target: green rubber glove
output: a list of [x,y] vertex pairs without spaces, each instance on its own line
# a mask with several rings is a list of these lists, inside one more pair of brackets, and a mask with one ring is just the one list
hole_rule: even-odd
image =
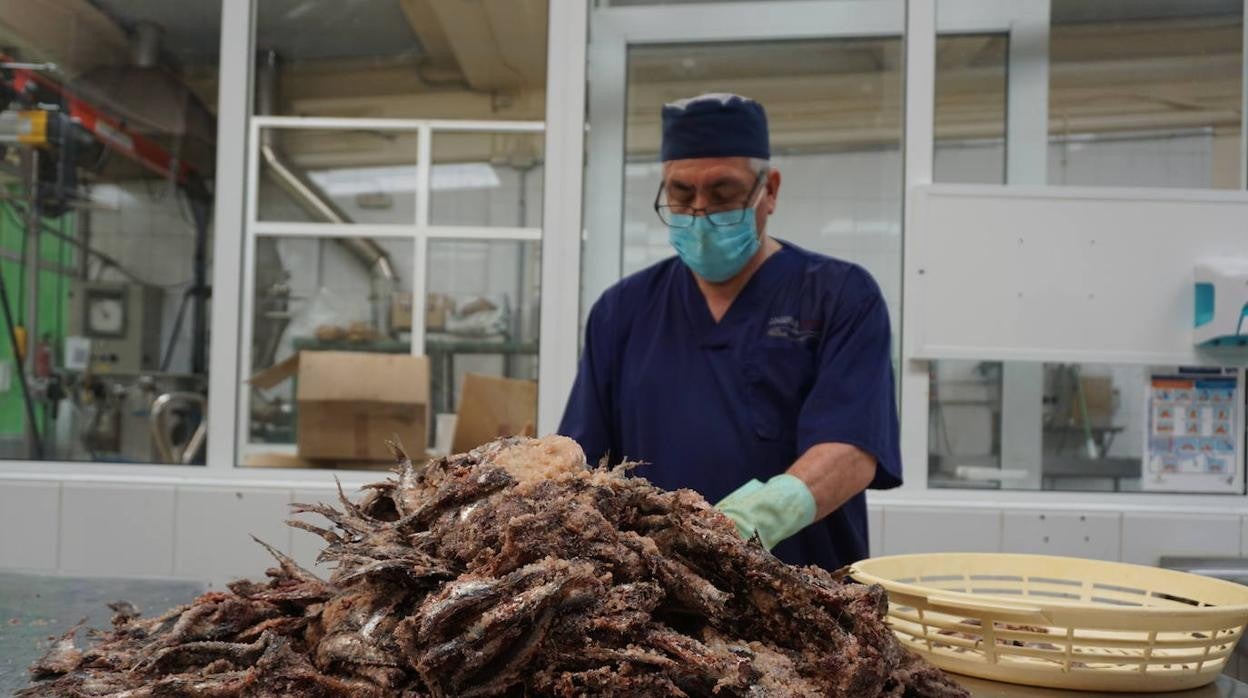
[[809,489],[798,477],[787,474],[773,476],[765,485],[754,478],[716,504],[716,508],[733,520],[742,537],[748,539],[757,532],[766,549],[771,550],[775,545],[814,522],[816,510],[816,503]]

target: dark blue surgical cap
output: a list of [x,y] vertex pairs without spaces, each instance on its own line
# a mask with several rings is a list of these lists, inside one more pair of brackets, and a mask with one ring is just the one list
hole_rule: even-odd
[[733,94],[716,93],[706,94],[665,105],[662,110],[662,136],[661,161],[695,158],[728,157],[745,157],[770,159],[769,137],[766,114],[761,104],[748,98]]

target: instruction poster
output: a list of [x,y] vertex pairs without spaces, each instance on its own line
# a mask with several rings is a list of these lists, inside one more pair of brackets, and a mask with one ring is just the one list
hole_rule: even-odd
[[1144,490],[1195,492],[1241,492],[1243,484],[1243,380],[1241,371],[1229,369],[1196,369],[1189,371],[1152,373],[1147,392],[1148,426],[1141,484]]

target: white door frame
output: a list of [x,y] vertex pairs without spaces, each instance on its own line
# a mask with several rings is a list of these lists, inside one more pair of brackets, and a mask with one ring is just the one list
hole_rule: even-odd
[[589,82],[589,156],[586,172],[585,238],[581,306],[582,318],[602,292],[622,276],[623,179],[625,156],[625,117],[627,86],[627,54],[630,46],[649,44],[830,38],[902,35],[904,7],[901,1],[883,0],[788,0],[777,2],[733,2],[720,4],[660,5],[597,8],[590,15]]
[[[732,2],[595,8],[590,15],[589,134],[581,312],[582,319],[600,294],[622,276],[622,237],[628,47],[649,44],[896,36],[902,37],[907,49],[903,81],[905,91],[903,236],[910,232],[910,193],[915,186],[931,183],[933,166],[935,39],[938,33],[1001,33],[1009,35],[1011,47],[1007,100],[1007,167],[1010,183],[1045,179],[1048,79],[1047,53],[1049,0],[785,0],[768,2]],[[915,359],[906,342],[906,313],[903,305],[900,336],[903,349],[900,376],[903,462],[907,464],[905,492],[927,489],[929,364]]]

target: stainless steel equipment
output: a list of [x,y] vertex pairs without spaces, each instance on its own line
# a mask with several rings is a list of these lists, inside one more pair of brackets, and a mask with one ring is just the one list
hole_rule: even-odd
[[[200,456],[206,440],[206,426],[207,402],[206,397],[198,393],[186,392],[161,393],[153,402],[150,411],[151,432],[162,463],[192,464]],[[174,435],[175,427],[170,418],[175,405],[189,406],[201,415],[198,426],[187,435],[184,442],[178,443]]]
[[138,372],[159,370],[161,355],[161,322],[163,294],[158,288],[119,282],[78,281],[70,290],[69,335],[87,337],[91,342],[90,370],[97,374]]

